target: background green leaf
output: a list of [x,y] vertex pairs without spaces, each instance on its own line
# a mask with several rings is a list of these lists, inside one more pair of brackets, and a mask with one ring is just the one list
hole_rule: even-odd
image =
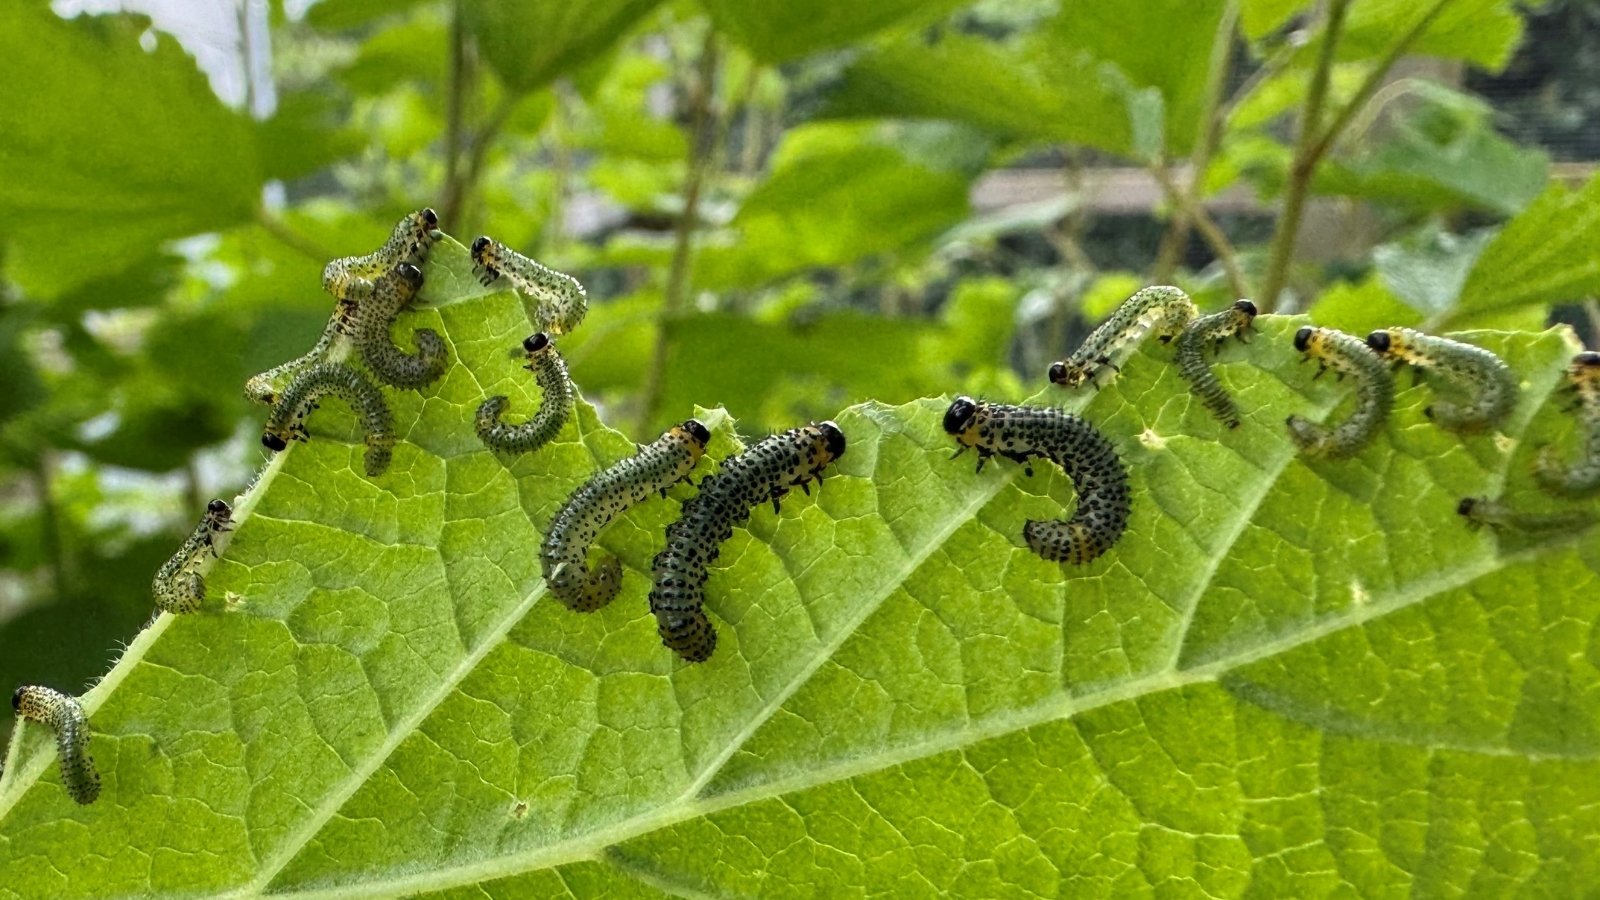
[[485,0],[462,5],[466,26],[476,38],[486,61],[505,85],[516,92],[525,92],[540,88],[583,61],[603,53],[635,23],[659,4],[660,0],[588,0],[582,3],[551,3],[540,0]]

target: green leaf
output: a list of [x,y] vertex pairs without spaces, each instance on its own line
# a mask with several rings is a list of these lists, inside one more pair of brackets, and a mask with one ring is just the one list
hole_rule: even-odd
[[819,50],[850,43],[893,25],[905,25],[931,21],[961,4],[964,0],[876,0],[870,3],[840,3],[833,0],[700,0],[718,29],[746,49],[759,61],[771,63],[793,59]]
[[115,272],[157,251],[161,241],[230,226],[253,216],[262,182],[251,121],[222,105],[192,61],[171,37],[146,31],[155,48],[150,53],[139,46],[145,20],[126,16],[60,20],[42,3],[12,3],[0,28],[0,55],[15,72],[26,72],[26,86],[10,90],[0,110],[0,207],[7,211],[8,276],[37,294],[52,295],[90,278]]
[[482,0],[461,5],[464,25],[474,37],[485,60],[508,89],[521,93],[538,89],[610,48],[627,30],[658,5],[661,0],[588,0],[582,3],[551,3],[544,0]]
[[[621,598],[592,616],[546,601],[535,559],[540,530],[576,484],[634,447],[584,405],[552,447],[505,463],[479,448],[468,420],[485,393],[507,391],[519,415],[533,409],[530,381],[509,352],[530,326],[510,294],[482,295],[460,245],[447,241],[428,261],[427,309],[406,319],[445,333],[460,363],[423,395],[394,396],[403,443],[382,479],[361,478],[348,413],[331,403],[311,420],[315,440],[277,456],[238,506],[239,524],[210,573],[203,612],[157,618],[86,698],[105,790],[97,805],[76,808],[60,789],[49,735],[23,727],[0,783],[0,884],[25,897],[188,894],[295,897],[649,894],[1127,894],[1182,884],[1216,895],[1435,894],[1469,885],[1485,893],[1566,894],[1600,884],[1600,677],[1588,624],[1600,617],[1600,549],[1592,535],[1563,535],[1512,550],[1457,520],[1456,499],[1472,493],[1534,498],[1527,466],[1538,443],[1571,430],[1554,392],[1574,345],[1565,333],[1469,335],[1506,357],[1525,385],[1506,434],[1459,439],[1426,423],[1427,385],[1403,389],[1386,433],[1353,461],[1300,460],[1281,428],[1285,414],[1329,415],[1350,390],[1301,366],[1288,340],[1305,319],[1262,316],[1254,343],[1224,349],[1218,371],[1246,407],[1244,428],[1223,430],[1194,400],[1153,341],[1098,394],[1041,398],[1081,409],[1115,441],[1128,465],[1136,503],[1128,532],[1112,552],[1084,568],[1044,563],[1020,545],[1024,518],[1061,516],[1073,493],[1059,472],[953,459],[940,421],[948,399],[852,406],[835,414],[851,443],[820,491],[759,511],[726,544],[707,591],[722,642],[710,663],[686,666],[659,645],[645,602],[648,564],[687,489],[642,506],[599,539],[627,565]],[[714,458],[736,449],[727,417],[712,413]]]
[[1443,8],[1409,49],[1412,54],[1462,60],[1493,71],[1500,71],[1508,63],[1522,35],[1522,20],[1511,0],[1358,0],[1350,8],[1338,50],[1341,58],[1377,58],[1388,52],[1393,45],[1442,2]]
[[1442,317],[1455,305],[1469,273],[1494,233],[1485,229],[1468,235],[1458,235],[1435,228],[1426,228],[1395,242],[1380,245],[1373,250],[1374,264],[1382,283],[1397,297],[1429,318]]
[[1469,321],[1480,316],[1528,305],[1578,301],[1600,291],[1600,176],[1575,192],[1555,183],[1492,239],[1468,275],[1454,321]]
[[339,30],[363,26],[387,16],[403,12],[420,4],[424,0],[318,0],[307,12],[306,21],[315,27],[328,30]]

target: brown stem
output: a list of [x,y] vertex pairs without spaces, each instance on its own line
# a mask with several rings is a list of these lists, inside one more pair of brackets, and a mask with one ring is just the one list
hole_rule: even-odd
[[1177,184],[1170,171],[1163,163],[1152,166],[1152,171],[1169,199],[1178,205],[1179,212],[1189,220],[1214,252],[1223,268],[1231,290],[1236,298],[1244,298],[1250,296],[1238,259],[1238,254],[1223,231],[1191,194]]
[[1299,122],[1297,144],[1289,172],[1277,228],[1272,241],[1265,284],[1257,302],[1265,313],[1274,309],[1286,280],[1303,214],[1306,197],[1317,162],[1314,152],[1319,142],[1323,109],[1326,102],[1335,52],[1351,0],[1329,0],[1319,53]]

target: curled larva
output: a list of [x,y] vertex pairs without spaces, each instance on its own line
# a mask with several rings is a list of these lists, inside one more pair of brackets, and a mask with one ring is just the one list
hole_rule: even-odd
[[1116,369],[1146,335],[1153,331],[1168,341],[1196,316],[1197,310],[1191,298],[1179,288],[1170,286],[1152,286],[1140,290],[1126,300],[1065,360],[1054,363],[1047,374],[1051,382],[1072,389],[1092,380],[1102,368]]
[[215,538],[220,533],[232,528],[231,507],[222,499],[213,499],[208,503],[206,511],[199,524],[179,549],[158,571],[152,583],[152,593],[157,607],[162,611],[177,614],[189,613],[199,608],[205,596],[204,580],[197,570],[203,560],[203,553],[208,550],[215,556]]
[[1574,404],[1582,433],[1582,448],[1577,462],[1564,462],[1555,447],[1543,447],[1536,460],[1535,476],[1541,485],[1552,492],[1565,495],[1585,495],[1600,487],[1600,353],[1585,351],[1574,356],[1568,368],[1566,390],[1576,394]]
[[298,374],[283,392],[268,418],[262,437],[262,444],[273,451],[283,451],[289,440],[306,440],[304,421],[317,406],[322,397],[331,394],[345,401],[355,412],[364,430],[365,452],[365,472],[370,477],[379,476],[387,470],[396,438],[390,408],[381,393],[364,375],[349,366],[341,363],[319,363]]
[[328,263],[323,271],[322,282],[324,289],[337,298],[364,298],[372,293],[374,280],[401,263],[420,264],[427,256],[433,242],[444,237],[438,229],[438,217],[430,207],[406,215],[396,226],[388,240],[377,250],[369,254],[336,259]]
[[1246,333],[1252,330],[1253,319],[1258,314],[1255,305],[1250,300],[1239,300],[1227,309],[1195,319],[1188,323],[1177,338],[1175,357],[1179,374],[1190,383],[1192,391],[1212,414],[1229,428],[1238,428],[1241,422],[1237,405],[1206,362],[1202,353],[1209,344],[1219,350],[1224,340],[1231,336],[1244,342]]
[[1074,515],[1068,520],[1027,520],[1022,534],[1029,548],[1044,559],[1082,564],[1091,561],[1112,547],[1124,532],[1132,505],[1126,471],[1111,442],[1086,420],[1057,409],[978,402],[965,396],[957,398],[946,411],[943,426],[958,442],[957,458],[969,449],[977,450],[979,472],[990,457],[998,455],[1030,466],[1032,457],[1050,458],[1073,482],[1078,498]]
[[537,451],[558,434],[570,416],[575,400],[575,392],[565,363],[548,336],[541,332],[524,339],[523,346],[528,361],[524,368],[535,373],[536,381],[542,392],[540,408],[522,425],[511,425],[500,420],[509,404],[509,398],[503,394],[491,397],[480,404],[475,417],[475,429],[481,441],[491,450],[509,453]]
[[1518,391],[1517,380],[1508,366],[1492,352],[1476,346],[1402,327],[1394,327],[1371,332],[1365,342],[1384,359],[1413,366],[1420,370],[1435,370],[1450,389],[1462,398],[1462,402],[1441,397],[1423,411],[1441,427],[1458,432],[1475,432],[1498,425],[1514,408]]
[[1341,379],[1347,374],[1355,378],[1357,393],[1356,407],[1345,421],[1331,429],[1294,415],[1287,417],[1287,427],[1292,440],[1305,454],[1333,458],[1348,457],[1360,451],[1383,427],[1393,406],[1394,386],[1389,369],[1364,341],[1352,335],[1326,328],[1303,327],[1295,334],[1294,347],[1320,363],[1317,377],[1332,368]]
[[91,804],[99,797],[101,786],[100,777],[88,750],[90,739],[89,724],[79,699],[46,687],[25,684],[15,690],[12,700],[13,709],[22,719],[51,726],[56,736],[61,777],[70,797],[80,805]]
[[1487,525],[1494,531],[1508,530],[1532,534],[1549,534],[1577,531],[1593,525],[1596,520],[1595,512],[1581,509],[1544,513],[1534,513],[1518,510],[1501,500],[1482,497],[1469,497],[1460,499],[1456,511],[1466,519],[1469,527],[1475,530]]
[[470,251],[481,281],[486,287],[503,276],[518,290],[537,301],[536,323],[542,331],[555,335],[567,334],[580,324],[587,312],[587,296],[584,288],[576,279],[547,267],[486,236],[479,236],[471,246]]
[[300,372],[324,359],[338,342],[354,335],[358,324],[359,305],[352,299],[340,299],[322,334],[311,350],[301,356],[253,376],[245,384],[244,395],[249,401],[272,407],[288,383]]
[[621,586],[621,564],[615,557],[607,556],[592,570],[585,564],[589,547],[611,521],[654,493],[665,496],[669,487],[687,478],[704,453],[711,434],[699,420],[690,419],[666,431],[656,442],[640,447],[638,453],[611,466],[577,489],[553,519],[541,548],[542,571],[550,591],[571,610],[588,612],[598,609],[613,600]]
[[438,333],[428,328],[414,329],[413,336],[418,351],[415,356],[406,353],[394,344],[390,331],[392,323],[400,311],[409,306],[423,282],[422,271],[410,263],[402,263],[375,279],[371,295],[360,301],[355,339],[363,360],[380,381],[398,388],[415,389],[427,386],[442,376],[448,365],[448,354],[445,343]]
[[845,453],[846,437],[836,424],[827,420],[769,436],[724,461],[717,472],[703,479],[697,494],[684,503],[680,517],[666,529],[666,546],[653,561],[653,586],[648,599],[663,643],[688,662],[701,662],[711,657],[716,645],[716,631],[703,609],[707,567],[718,558],[721,544],[731,536],[734,524],[748,519],[752,508],[769,500],[778,512],[780,499],[797,486],[809,494],[809,481],[820,480],[825,468]]

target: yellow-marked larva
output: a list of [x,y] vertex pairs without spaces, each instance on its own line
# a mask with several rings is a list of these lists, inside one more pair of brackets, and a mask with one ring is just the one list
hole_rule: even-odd
[[1317,377],[1332,368],[1341,379],[1348,374],[1355,379],[1357,391],[1356,407],[1345,421],[1330,429],[1295,415],[1287,417],[1287,426],[1291,438],[1305,454],[1333,458],[1348,457],[1360,451],[1383,427],[1393,406],[1394,386],[1390,370],[1364,341],[1354,336],[1329,328],[1302,327],[1295,335],[1294,347],[1320,363]]
[[298,374],[283,392],[268,418],[262,437],[262,444],[273,451],[282,451],[290,440],[306,440],[305,420],[323,397],[331,394],[345,401],[356,414],[364,430],[365,451],[364,466],[368,477],[377,477],[387,471],[396,439],[390,407],[378,390],[363,374],[342,363],[319,363]]
[[438,230],[438,217],[431,208],[424,208],[407,215],[397,224],[390,237],[379,249],[369,254],[336,259],[328,263],[323,271],[322,282],[324,289],[337,298],[362,300],[372,293],[374,280],[402,263],[420,264],[425,260],[433,242],[442,238],[444,234]]
[[1253,319],[1258,314],[1255,306],[1250,300],[1239,300],[1227,309],[1195,319],[1185,326],[1176,341],[1176,361],[1179,373],[1191,385],[1191,389],[1211,413],[1229,428],[1238,428],[1241,422],[1237,405],[1206,362],[1202,353],[1209,344],[1219,351],[1222,344],[1229,336],[1245,341],[1244,335],[1252,330]]
[[946,411],[943,426],[958,442],[957,458],[968,449],[977,450],[979,472],[990,457],[997,455],[1030,466],[1034,457],[1050,458],[1072,480],[1079,499],[1073,516],[1066,520],[1028,520],[1022,534],[1029,548],[1044,559],[1081,564],[1091,561],[1112,547],[1124,532],[1131,509],[1127,473],[1111,442],[1086,420],[1058,409],[977,402],[967,397],[958,397]]
[[1507,530],[1533,534],[1551,534],[1577,531],[1593,525],[1597,518],[1593,511],[1581,509],[1544,513],[1534,513],[1518,510],[1503,501],[1482,497],[1469,497],[1459,500],[1457,512],[1466,519],[1469,527],[1475,529],[1488,526],[1495,531]]
[[1394,327],[1371,332],[1366,339],[1368,346],[1385,359],[1435,372],[1462,401],[1441,397],[1423,411],[1443,428],[1460,432],[1475,432],[1496,426],[1508,416],[1515,405],[1518,389],[1516,378],[1508,366],[1492,352],[1476,346],[1402,327]]
[[1564,462],[1554,447],[1543,447],[1536,459],[1535,475],[1541,485],[1552,492],[1565,495],[1586,495],[1600,488],[1600,353],[1585,351],[1574,356],[1568,368],[1566,390],[1577,394],[1573,403],[1582,433],[1582,448],[1576,462]]
[[205,586],[203,578],[197,570],[206,551],[215,555],[215,536],[232,528],[231,507],[222,499],[213,499],[208,503],[206,512],[198,525],[176,553],[159,569],[152,583],[152,593],[157,607],[162,611],[177,614],[189,613],[199,608],[205,597]]
[[556,335],[568,334],[582,322],[587,310],[587,297],[585,289],[576,279],[547,267],[486,236],[479,236],[471,246],[470,251],[481,281],[487,287],[503,275],[514,288],[537,301],[536,323],[541,331]]
[[521,425],[511,425],[500,420],[509,404],[509,398],[504,395],[490,397],[481,404],[475,416],[475,429],[481,441],[491,450],[509,453],[521,453],[539,450],[558,434],[571,414],[575,399],[575,392],[565,363],[548,336],[541,332],[524,339],[523,346],[528,361],[524,368],[535,373],[536,381],[542,392],[540,407],[534,415]]
[[359,301],[355,339],[364,362],[380,381],[395,387],[413,389],[425,387],[442,376],[448,365],[448,353],[444,340],[431,328],[414,329],[413,336],[418,352],[413,357],[396,346],[391,335],[391,326],[398,313],[409,306],[423,282],[422,271],[410,263],[402,263],[375,279],[371,295]]
[[88,750],[90,739],[89,723],[78,698],[42,686],[24,685],[16,689],[12,698],[13,709],[22,719],[48,725],[56,736],[61,777],[70,797],[80,805],[91,804],[99,797],[101,786],[100,777]]
[[711,436],[704,424],[692,418],[666,431],[656,442],[640,447],[638,454],[612,465],[576,490],[553,519],[541,548],[542,571],[550,591],[570,609],[587,612],[598,609],[613,600],[621,586],[621,564],[615,557],[607,556],[592,571],[586,564],[588,549],[611,521],[655,493],[665,496],[671,486],[686,479],[704,453]]
[[719,557],[721,544],[731,536],[734,523],[747,520],[752,508],[769,500],[778,512],[781,498],[797,487],[809,494],[809,482],[820,479],[825,468],[845,453],[846,437],[836,424],[827,420],[769,436],[724,461],[718,471],[702,480],[698,494],[684,503],[680,518],[667,528],[665,548],[654,558],[650,607],[658,622],[658,633],[664,644],[688,662],[701,662],[711,657],[716,645],[716,631],[703,609],[707,567]]
[[1193,300],[1179,288],[1170,286],[1152,286],[1140,290],[1123,302],[1104,323],[1097,327],[1067,359],[1053,364],[1048,373],[1051,382],[1072,389],[1092,380],[1102,368],[1116,369],[1148,334],[1154,332],[1169,341],[1197,314]]

